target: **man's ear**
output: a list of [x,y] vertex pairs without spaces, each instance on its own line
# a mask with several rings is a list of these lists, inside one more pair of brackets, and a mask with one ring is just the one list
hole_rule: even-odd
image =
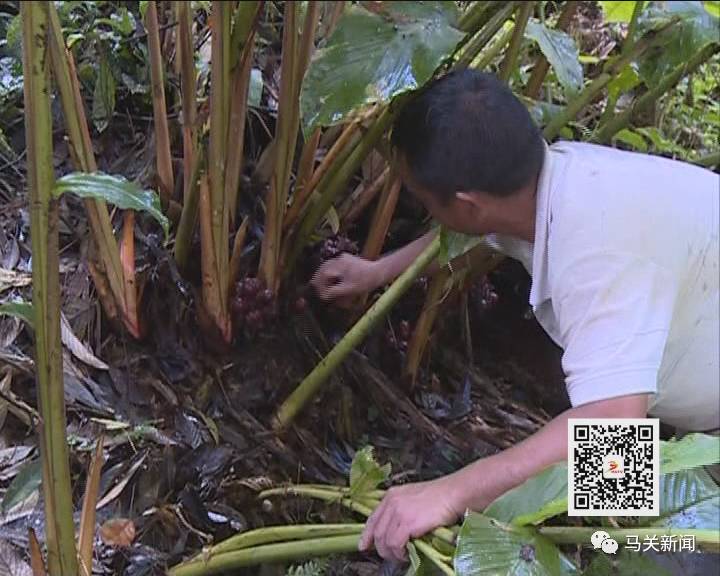
[[469,203],[472,208],[477,209],[483,209],[484,207],[483,199],[481,194],[470,192],[458,192],[454,195],[458,201],[465,203]]

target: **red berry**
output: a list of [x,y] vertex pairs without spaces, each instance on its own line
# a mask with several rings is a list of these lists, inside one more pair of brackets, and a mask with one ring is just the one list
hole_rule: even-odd
[[240,297],[236,297],[232,302],[232,310],[237,314],[243,314],[247,311],[248,305],[247,307],[247,302],[244,298]]
[[257,310],[253,310],[247,314],[247,322],[249,327],[253,329],[257,329],[261,327],[263,322],[262,313]]
[[295,301],[295,311],[298,313],[302,313],[306,310],[307,306],[307,302],[305,298],[301,296],[302,297],[298,297]]
[[399,330],[401,338],[401,339],[406,340],[409,338],[410,333],[410,329],[409,322],[403,319],[400,323]]
[[258,298],[263,303],[267,304],[272,302],[274,298],[274,296],[273,292],[269,289],[266,289],[259,293]]
[[256,278],[248,278],[244,280],[243,289],[243,293],[245,296],[252,297],[256,296],[261,289],[262,288],[262,284],[260,280]]

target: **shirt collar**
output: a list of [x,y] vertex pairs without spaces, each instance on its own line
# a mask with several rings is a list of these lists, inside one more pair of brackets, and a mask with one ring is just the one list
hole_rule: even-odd
[[551,293],[548,272],[548,242],[552,215],[551,204],[554,187],[557,187],[561,174],[564,173],[566,159],[562,150],[552,149],[545,143],[545,152],[543,165],[538,181],[536,193],[536,214],[532,261],[532,279],[529,303],[534,307],[549,299]]

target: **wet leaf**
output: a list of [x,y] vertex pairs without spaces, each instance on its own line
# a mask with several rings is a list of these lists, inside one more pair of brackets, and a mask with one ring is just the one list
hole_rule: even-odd
[[583,572],[583,576],[672,576],[672,573],[663,566],[659,565],[654,559],[646,554],[639,554],[635,552],[623,549],[617,554],[617,558],[603,553],[597,553],[590,564]]
[[720,488],[705,469],[699,468],[660,476],[660,518],[646,517],[640,520],[650,525],[686,529],[716,529],[720,524]]
[[440,252],[438,256],[438,260],[441,266],[445,266],[454,259],[464,254],[480,244],[483,241],[481,236],[472,236],[448,230],[443,228],[440,232]]
[[511,576],[556,576],[562,573],[561,564],[561,556],[556,546],[549,540],[539,535],[534,529],[525,527],[510,527],[481,514],[468,513],[458,536],[454,565],[457,576],[496,576],[501,574]]
[[105,58],[101,58],[100,65],[98,69],[93,97],[92,114],[93,123],[99,132],[103,132],[108,126],[115,108],[115,94],[116,88],[114,79],[109,64]]
[[720,42],[718,31],[720,20],[708,12],[699,1],[678,1],[669,2],[652,2],[642,14],[638,22],[638,33],[644,33],[672,22],[672,34],[667,43],[663,45],[662,50],[652,52],[648,57],[641,60],[639,71],[642,78],[648,85],[653,86],[664,76],[693,56],[707,44]]
[[12,481],[7,490],[0,505],[0,513],[4,514],[33,495],[40,487],[42,483],[42,463],[40,459],[35,459],[24,465],[22,469]]
[[373,454],[373,449],[370,445],[356,453],[351,465],[350,476],[350,492],[352,496],[361,496],[375,489],[383,482],[389,478],[391,471],[391,465],[388,463],[381,467],[376,461]]
[[106,545],[117,547],[130,547],[134,540],[136,535],[136,529],[132,520],[120,518],[107,520],[100,528],[100,538]]
[[692,433],[679,440],[661,441],[660,460],[660,468],[661,474],[667,474],[706,465],[720,463],[720,436],[715,436],[698,433]]
[[378,14],[355,5],[348,6],[326,46],[317,51],[306,75],[301,96],[301,110],[305,128],[308,133],[317,125],[333,125],[344,121],[351,112],[375,103],[387,102],[400,93],[420,87],[430,78],[442,61],[450,55],[463,37],[462,33],[453,27],[457,17],[454,2],[401,2],[383,3]]
[[90,198],[101,199],[120,208],[146,212],[160,224],[167,235],[169,228],[169,221],[162,212],[159,195],[154,191],[146,190],[118,175],[111,175],[100,172],[91,173],[73,172],[62,177],[57,180],[53,189],[53,196],[58,197],[68,192],[83,198]]
[[0,576],[33,576],[32,569],[24,560],[18,550],[5,540],[0,540]]
[[20,319],[27,323],[30,327],[34,327],[34,311],[31,303],[27,302],[18,301],[16,302],[7,302],[0,305],[0,315],[9,315]]
[[559,81],[564,88],[568,96],[577,92],[583,87],[583,69],[579,59],[579,51],[572,37],[560,30],[549,29],[538,21],[530,20],[527,24],[525,35],[536,42],[543,54],[554,70]]
[[566,512],[568,507],[567,500],[567,487],[568,471],[566,463],[560,463],[552,466],[496,499],[485,509],[484,514],[502,522],[520,526],[528,524],[536,524],[548,518]]

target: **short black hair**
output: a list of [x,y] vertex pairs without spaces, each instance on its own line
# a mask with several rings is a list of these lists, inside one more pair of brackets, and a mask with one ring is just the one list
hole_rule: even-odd
[[458,192],[480,191],[500,197],[508,196],[522,188],[540,173],[544,157],[544,141],[541,133],[525,106],[504,83],[492,74],[466,69],[451,72],[433,81],[404,103],[394,123],[391,138],[392,146],[401,156],[415,181],[445,204]]

